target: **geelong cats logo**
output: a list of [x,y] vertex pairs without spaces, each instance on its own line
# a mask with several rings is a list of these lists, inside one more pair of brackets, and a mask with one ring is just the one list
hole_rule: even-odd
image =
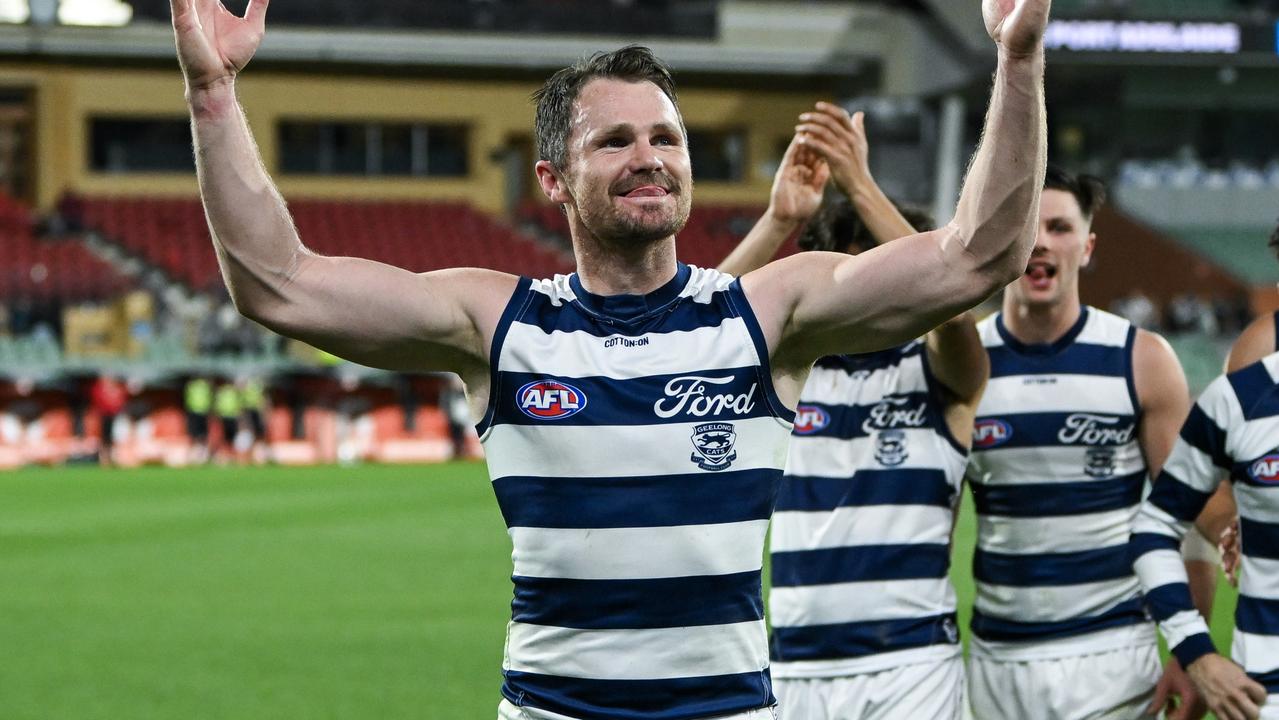
[[882,466],[891,467],[901,465],[909,456],[905,431],[898,429],[891,429],[880,432],[876,437],[875,454],[876,459]]
[[720,471],[728,468],[737,457],[734,447],[736,439],[735,426],[730,423],[707,423],[694,426],[691,438],[695,451],[689,459],[697,464],[701,469],[711,471]]

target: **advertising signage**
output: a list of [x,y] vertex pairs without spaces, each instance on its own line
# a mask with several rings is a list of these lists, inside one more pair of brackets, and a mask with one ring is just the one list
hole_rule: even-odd
[[1050,50],[1080,53],[1139,53],[1209,55],[1235,55],[1243,53],[1275,53],[1279,43],[1279,24],[1248,25],[1232,22],[1143,21],[1076,19],[1050,21],[1045,38],[1045,47]]

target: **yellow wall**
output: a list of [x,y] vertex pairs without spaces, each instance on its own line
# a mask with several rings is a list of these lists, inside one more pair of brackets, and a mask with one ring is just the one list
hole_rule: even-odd
[[[470,128],[470,177],[446,179],[374,179],[275,176],[286,197],[430,198],[465,199],[493,212],[504,207],[503,168],[490,157],[510,136],[531,136],[534,111],[528,101],[534,83],[473,80],[403,79],[254,72],[251,67],[240,82],[241,98],[269,169],[276,167],[276,122],[282,118],[438,121],[467,124]],[[133,68],[98,69],[68,66],[0,64],[0,84],[36,89],[36,203],[47,208],[67,189],[86,194],[195,194],[194,177],[188,174],[102,174],[89,170],[88,118],[103,115],[185,116],[182,80],[176,71]],[[791,135],[796,115],[817,99],[807,94],[691,88],[680,92],[687,125],[699,128],[742,128],[748,131],[748,181],[741,183],[700,182],[697,188],[698,201],[764,204],[771,181],[769,174],[778,143]]]

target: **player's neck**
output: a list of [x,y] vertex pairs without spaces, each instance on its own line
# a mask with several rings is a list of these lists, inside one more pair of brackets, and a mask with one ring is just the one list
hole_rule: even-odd
[[1075,326],[1082,312],[1082,305],[1077,294],[1065,299],[1061,302],[1052,304],[1036,304],[1021,302],[1006,294],[1003,305],[1003,323],[1008,332],[1019,341],[1028,345],[1050,344],[1061,338]]
[[590,235],[573,237],[577,275],[583,286],[590,293],[601,296],[630,295],[646,295],[668,283],[676,275],[677,265],[674,236],[638,247],[623,247],[603,242]]

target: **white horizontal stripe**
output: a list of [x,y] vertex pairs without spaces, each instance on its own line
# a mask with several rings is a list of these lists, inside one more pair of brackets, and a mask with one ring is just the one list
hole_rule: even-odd
[[[583,331],[545,333],[538,325],[511,323],[499,360],[499,370],[509,372],[532,372],[570,378],[600,376],[618,380],[690,372],[715,374],[710,368],[739,368],[758,364],[757,355],[743,318],[725,318],[720,326],[701,327],[695,330],[645,334],[642,338],[625,338],[620,335],[599,337]],[[625,346],[626,340],[646,342],[643,346]]]
[[1134,411],[1125,378],[1116,376],[1061,374],[1044,373],[1028,376],[1021,375],[994,378],[989,381],[979,406],[978,415],[999,417],[1026,412],[1083,412],[1111,415],[1131,415]]
[[1162,549],[1143,554],[1134,564],[1134,570],[1138,577],[1143,589],[1147,592],[1166,585],[1188,582],[1187,574],[1184,562],[1179,550]]
[[947,508],[917,505],[880,505],[874,506],[841,507],[834,511],[806,512],[787,511],[775,513],[771,533],[771,551],[778,552],[872,545],[929,543],[948,545],[953,521],[953,513]]
[[1201,492],[1210,492],[1217,486],[1219,477],[1225,472],[1215,466],[1211,457],[1188,443],[1182,437],[1177,437],[1173,449],[1163,467],[1164,472],[1168,473],[1186,485]]
[[1178,612],[1159,626],[1164,635],[1169,648],[1174,648],[1190,636],[1202,633],[1206,635],[1209,631],[1207,625],[1197,610],[1191,609]]
[[1054,622],[1099,614],[1138,594],[1138,583],[1135,577],[1063,586],[1021,587],[1004,586],[978,582],[975,607],[986,615],[1023,622]]
[[765,623],[761,620],[733,624],[640,630],[577,630],[512,622],[509,626],[505,669],[553,676],[611,680],[648,680],[725,675],[761,671],[769,665]]
[[1141,506],[1140,511],[1133,522],[1133,533],[1150,533],[1157,534],[1172,538],[1180,542],[1188,532],[1191,522],[1182,522],[1147,500]]
[[770,620],[777,628],[855,622],[867,622],[928,617],[955,611],[956,603],[955,592],[948,578],[889,581],[873,581],[797,587],[774,587],[770,590],[769,603]]
[[1227,442],[1227,450],[1232,458],[1241,459],[1260,458],[1269,454],[1276,448],[1276,439],[1279,435],[1279,415],[1249,420],[1231,428]]
[[858,469],[936,469],[945,471],[958,482],[958,470],[966,465],[966,459],[935,431],[927,428],[903,429],[904,435],[902,445],[907,454],[902,464],[886,468],[875,460],[877,437],[869,436],[846,440],[838,438],[818,436],[794,436],[790,442],[791,451],[787,461],[786,473],[797,476],[848,477]]
[[[571,426],[548,423],[541,425],[494,424],[484,445],[491,477],[522,476],[555,477],[626,477],[683,474],[703,472],[694,460],[693,429],[702,422],[644,426]],[[737,456],[729,470],[780,469],[784,466],[789,429],[785,423],[772,417],[746,419],[728,419],[735,427],[736,437],[734,449]]]
[[1271,524],[1279,524],[1279,486],[1258,487],[1241,483],[1235,483],[1233,489],[1239,513],[1243,517],[1253,521]]
[[1089,308],[1089,317],[1075,342],[1079,344],[1085,344],[1121,347],[1125,345],[1130,324],[1127,320],[1095,308]]
[[927,381],[923,370],[922,353],[904,359],[899,365],[875,369],[868,373],[850,374],[842,369],[816,367],[812,369],[801,394],[801,402],[816,402],[841,405],[869,405],[880,402],[886,395],[928,391]]
[[1236,628],[1234,631],[1232,647],[1232,658],[1243,666],[1245,671],[1253,673],[1265,673],[1279,669],[1279,635],[1261,635],[1244,632]]
[[1016,518],[984,515],[978,517],[978,546],[983,550],[1004,553],[1027,554],[1066,553],[1127,545],[1132,529],[1136,507],[1099,513],[1052,517]]
[[1086,474],[1088,446],[1057,446],[1003,449],[999,448],[973,453],[967,476],[975,481],[990,485],[1015,485],[1104,481],[1145,470],[1145,461],[1138,443],[1134,441],[1114,449],[1114,468],[1112,477],[1097,478]]
[[721,575],[761,570],[768,520],[722,524],[648,528],[560,529],[515,527],[509,530],[513,543],[514,575],[530,577],[577,579],[637,579]]
[[1266,559],[1247,555],[1242,555],[1241,560],[1239,593],[1257,598],[1273,600],[1279,600],[1279,560]]

